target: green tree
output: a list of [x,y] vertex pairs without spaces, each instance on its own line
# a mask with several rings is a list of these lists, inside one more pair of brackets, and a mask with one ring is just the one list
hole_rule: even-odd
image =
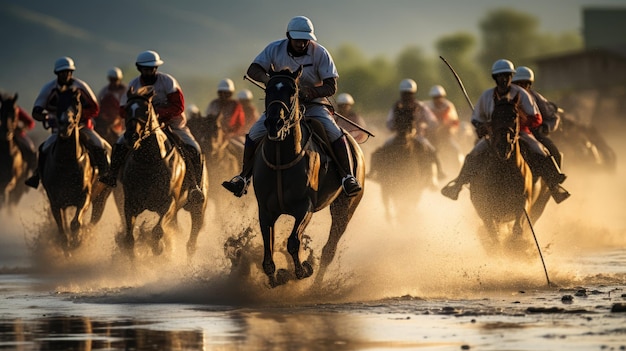
[[424,99],[428,97],[428,89],[439,80],[437,72],[434,68],[433,60],[426,56],[421,48],[414,46],[409,46],[402,51],[398,56],[396,60],[397,73],[396,74],[396,92],[397,90],[397,85],[402,79],[409,78],[414,79],[418,86],[418,95],[420,99]]

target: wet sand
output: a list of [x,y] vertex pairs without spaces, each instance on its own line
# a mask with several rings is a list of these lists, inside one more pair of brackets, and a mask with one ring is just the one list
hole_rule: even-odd
[[[138,259],[132,263],[117,252],[114,239],[120,228],[118,214],[110,206],[102,223],[88,229],[85,244],[68,259],[49,244],[53,231],[42,193],[31,192],[14,213],[0,212],[0,350],[432,350],[626,350],[626,237],[624,165],[614,174],[590,173],[568,168],[567,188],[575,195],[557,207],[552,201],[534,228],[545,260],[545,273],[532,236],[526,236],[526,245],[515,254],[482,246],[480,226],[465,189],[457,203],[428,190],[413,206],[414,217],[387,221],[382,212],[377,183],[368,183],[363,201],[341,242],[339,251],[322,286],[313,286],[311,280],[293,281],[272,290],[258,265],[259,233],[253,233],[243,259],[235,267],[223,250],[225,241],[254,222],[254,201],[236,203],[252,221],[236,221],[222,231],[211,225],[200,234],[197,254],[189,260],[185,254],[186,218],[181,219],[181,230],[171,237],[165,256],[154,257],[140,245]],[[306,233],[312,239],[305,251],[314,257],[321,251],[329,225],[327,212],[316,213]],[[283,253],[287,230],[277,232],[276,248]],[[279,267],[288,268],[290,263],[280,252],[275,255]]]

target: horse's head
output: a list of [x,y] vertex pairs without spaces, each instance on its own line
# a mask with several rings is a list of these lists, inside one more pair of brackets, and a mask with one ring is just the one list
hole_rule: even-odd
[[127,102],[125,106],[126,118],[126,133],[125,131],[126,140],[132,144],[135,144],[148,136],[154,131],[160,128],[156,114],[152,104],[152,99],[155,94],[154,88],[151,86],[140,87],[136,92],[132,86],[127,93]]
[[265,104],[266,116],[265,125],[267,129],[268,139],[278,141],[284,140],[289,133],[292,127],[299,123],[301,113],[299,109],[298,90],[298,82],[302,72],[302,67],[301,67],[293,73],[288,69],[284,69],[276,72],[272,68],[269,73],[269,80],[266,86],[266,93]]
[[17,94],[11,96],[0,94],[0,133],[2,134],[0,137],[5,140],[10,140],[13,138],[14,132],[17,127],[18,122],[16,110],[17,109],[16,102],[17,98]]
[[64,87],[58,91],[57,112],[58,135],[62,138],[68,138],[73,135],[74,132],[78,131],[80,121],[82,113],[81,94],[80,90],[73,87],[71,88]]
[[520,98],[519,94],[510,100],[508,97],[497,98],[494,93],[495,104],[494,109],[489,127],[488,140],[491,148],[500,159],[509,159],[514,153],[516,144],[518,140],[520,127],[519,108],[519,102]]

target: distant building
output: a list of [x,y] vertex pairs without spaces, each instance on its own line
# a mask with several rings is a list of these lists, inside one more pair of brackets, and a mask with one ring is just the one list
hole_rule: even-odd
[[583,8],[583,35],[585,48],[581,51],[539,58],[535,59],[538,73],[541,78],[538,82],[538,86],[545,91],[567,91],[597,88],[604,88],[626,84],[626,31],[626,8],[594,8]]

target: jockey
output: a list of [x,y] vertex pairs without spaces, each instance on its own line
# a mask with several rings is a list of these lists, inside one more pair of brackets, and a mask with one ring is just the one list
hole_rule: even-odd
[[[327,98],[336,92],[338,73],[330,53],[321,45],[317,43],[312,22],[307,17],[298,16],[291,19],[287,26],[286,38],[272,42],[257,56],[249,67],[247,73],[253,80],[267,84],[269,80],[268,71],[273,67],[280,69],[288,68],[295,72],[299,67],[304,67],[300,80],[300,99],[305,108],[305,116],[319,121],[324,127],[331,142],[332,149],[337,159],[343,190],[350,197],[358,194],[362,188],[356,179],[352,174],[350,148],[343,132],[337,125],[332,116],[332,106]],[[242,172],[229,181],[221,183],[225,188],[239,197],[245,194],[250,180],[256,147],[266,133],[264,122],[266,118],[264,113],[250,130],[246,138]]]
[[[81,93],[82,114],[81,119],[80,138],[85,145],[101,174],[108,172],[109,166],[108,150],[110,146],[94,129],[92,120],[99,114],[99,106],[95,95],[87,83],[73,76],[75,65],[73,59],[69,57],[61,57],[55,61],[54,70],[57,78],[44,85],[35,101],[32,113],[35,120],[46,123],[55,131],[58,94],[59,90],[65,87],[78,89]],[[57,134],[53,132],[39,148],[39,160],[38,164],[39,170],[43,169],[49,148],[57,138]],[[34,172],[32,176],[24,183],[36,189],[40,181],[39,172]]]
[[[353,109],[355,101],[351,94],[346,93],[342,93],[338,95],[336,102],[338,114],[353,122],[361,127],[365,128],[366,126],[365,120]],[[368,139],[368,135],[360,129],[351,124],[340,117],[336,115],[335,120],[338,126],[349,133],[359,142],[363,142]]]
[[550,153],[554,158],[559,167],[561,166],[561,154],[554,142],[548,137],[548,133],[555,131],[559,126],[561,117],[558,113],[558,107],[532,88],[534,80],[534,72],[529,68],[524,66],[516,67],[516,72],[512,80],[513,83],[525,89],[534,99],[542,116],[542,124],[538,127],[531,130],[536,139],[548,149]]
[[114,67],[107,72],[107,77],[109,84],[102,88],[97,96],[100,107],[100,113],[96,119],[95,129],[102,135],[106,134],[106,129],[110,127],[117,135],[121,135],[124,129],[124,125],[120,120],[120,100],[127,90],[126,85],[122,81],[123,75],[121,69]]
[[560,203],[571,195],[560,185],[567,177],[561,173],[558,166],[545,147],[535,139],[530,130],[541,125],[542,117],[534,100],[524,89],[511,83],[515,70],[512,62],[502,59],[496,61],[492,67],[492,77],[496,83],[496,87],[486,90],[481,96],[474,109],[472,117],[472,122],[480,139],[476,144],[472,151],[468,154],[457,178],[448,183],[440,192],[445,196],[456,200],[463,185],[469,183],[474,175],[480,170],[480,160],[489,147],[484,137],[487,133],[487,129],[491,119],[494,107],[494,94],[501,96],[507,95],[511,98],[517,95],[521,98],[520,103],[521,112],[520,139],[524,147],[528,152],[523,153],[533,173],[537,174],[542,177],[547,184],[556,203]]
[[237,95],[238,100],[242,106],[244,111],[245,120],[245,124],[242,130],[244,134],[247,133],[254,123],[258,120],[260,115],[256,106],[253,102],[253,95],[251,91],[247,89],[242,89],[244,90],[239,91]]
[[[158,72],[158,67],[164,63],[157,52],[149,50],[141,52],[136,58],[136,67],[141,74],[129,82],[128,88],[137,91],[144,86],[153,86],[155,93],[152,102],[160,123],[168,125],[171,130],[184,144],[182,148],[184,160],[195,184],[190,190],[188,198],[191,203],[199,203],[204,202],[204,196],[199,185],[202,180],[203,168],[202,154],[200,147],[186,125],[186,117],[184,111],[184,97],[182,89],[176,79],[167,73]],[[129,150],[123,134],[114,145],[110,172],[100,177],[100,181],[112,187],[116,186],[118,173],[124,163]],[[120,114],[124,119],[127,95],[123,95],[120,104]]]
[[16,112],[18,127],[15,132],[14,139],[21,153],[24,160],[28,165],[29,170],[36,170],[37,158],[36,150],[33,142],[27,134],[27,131],[33,130],[36,124],[35,121],[29,113],[20,106],[16,105]]
[[427,101],[426,104],[436,116],[439,126],[436,139],[452,137],[457,131],[460,123],[457,111],[455,106],[451,101],[446,98],[447,94],[444,88],[440,85],[434,85],[431,89],[429,93],[431,100]]
[[415,139],[422,145],[433,163],[437,165],[438,178],[442,180],[445,176],[436,149],[431,143],[426,136],[433,133],[437,128],[439,124],[437,118],[433,112],[427,105],[416,98],[417,88],[416,82],[412,79],[407,78],[402,80],[399,85],[400,99],[396,101],[390,110],[386,121],[386,125],[389,130],[397,134],[385,142],[385,146],[389,145],[396,142],[402,142],[398,137],[402,134],[406,134],[415,135]]
[[228,138],[245,134],[243,130],[245,123],[245,116],[243,108],[240,102],[232,97],[235,90],[234,82],[230,79],[227,78],[220,81],[217,87],[217,93],[218,97],[210,102],[206,110],[206,116],[218,116],[221,114],[222,127]]

